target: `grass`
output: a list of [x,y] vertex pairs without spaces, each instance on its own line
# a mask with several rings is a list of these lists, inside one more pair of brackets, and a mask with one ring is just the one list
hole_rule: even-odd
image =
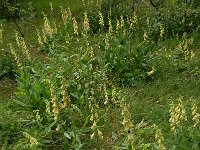
[[[200,97],[199,88],[200,77],[199,74],[199,61],[198,59],[200,55],[198,45],[199,41],[196,37],[192,49],[196,56],[190,61],[177,60],[181,62],[176,66],[176,58],[170,57],[171,58],[166,57],[166,53],[175,56],[181,52],[176,49],[180,41],[174,38],[157,43],[156,49],[153,53],[154,58],[151,60],[156,70],[151,79],[147,81],[138,81],[135,87],[125,87],[117,86],[117,89],[121,90],[122,94],[125,99],[133,121],[134,125],[139,124],[143,119],[145,123],[147,123],[146,127],[134,132],[142,139],[136,139],[140,142],[150,142],[154,141],[154,130],[151,128],[154,123],[161,129],[165,138],[168,139],[172,138],[169,121],[170,117],[169,109],[172,102],[177,103],[177,99],[183,96],[183,100],[186,106],[187,113],[191,112],[190,108],[192,99],[198,101]],[[15,105],[16,104],[11,102],[19,99],[19,85],[17,85],[15,80],[6,76],[0,80],[0,122],[5,122],[0,124],[0,148],[2,147],[4,141],[8,141],[7,146],[11,149],[28,142],[27,139],[22,138],[21,128],[24,128],[23,132],[29,132],[40,140],[43,138],[38,131],[44,132],[47,136],[47,140],[42,143],[44,147],[45,144],[51,137],[56,141],[52,145],[51,149],[59,149],[54,145],[61,145],[61,134],[45,133],[49,129],[46,125],[41,124],[35,120],[35,114],[24,111],[16,114]],[[51,62],[51,59],[48,54],[41,52],[39,44],[37,44],[37,34],[34,29],[43,25],[43,21],[41,18],[41,11],[48,13],[50,8],[48,1],[42,0],[39,2],[33,1],[33,5],[39,15],[28,20],[19,20],[18,22],[25,35],[25,39],[30,49],[30,53],[35,60],[42,63],[49,61],[48,66]],[[121,124],[122,121],[117,121],[123,118],[121,117],[119,107],[109,107],[112,115],[108,117],[110,119],[111,125],[108,124],[102,125],[100,120],[100,129],[105,127],[102,131],[105,137],[104,141],[100,142],[94,140],[92,144],[88,139],[82,139],[86,144],[82,147],[85,149],[94,149],[95,146],[106,149],[112,149],[112,143],[123,139],[121,133],[119,133],[123,128]],[[52,2],[55,12],[59,12],[60,3],[64,7],[70,7],[73,13],[78,18],[78,22],[82,20],[82,15],[80,12],[85,12],[80,0],[77,0],[72,2],[67,0],[63,1],[54,0]],[[8,49],[8,43],[14,43],[15,39],[13,30],[16,28],[12,21],[1,21],[4,27],[4,41],[7,41],[0,48]],[[75,38],[71,40],[71,50],[75,50],[85,46],[82,42],[77,40]],[[62,115],[67,118],[68,114],[71,115],[68,119],[72,119],[74,124],[81,121],[77,119],[73,120],[73,115],[78,116],[79,109],[73,110],[66,115],[63,111]],[[96,36],[88,38],[94,46],[100,41],[102,42],[101,36]],[[87,128],[80,128],[80,131],[87,130],[80,134],[85,134],[85,137],[89,138],[90,133]],[[56,23],[61,23],[61,19],[57,13],[52,19],[60,20]],[[106,120],[104,108],[98,113]],[[30,2],[28,1],[21,1],[20,3],[25,6]],[[11,136],[19,134],[19,137],[12,139]],[[12,127],[17,129],[9,129],[9,123],[12,123]],[[37,89],[40,85],[33,83],[34,87]],[[53,115],[50,117],[44,119],[52,121]],[[10,56],[9,50],[5,50],[8,51],[4,57]],[[68,50],[64,50],[65,55],[69,55]],[[26,100],[30,99],[21,94],[24,99]],[[66,131],[70,136],[74,133]],[[120,135],[119,139],[115,141],[118,134]],[[172,141],[168,140],[165,143],[166,145]],[[78,140],[75,142],[72,143],[77,146]],[[3,129],[7,129],[5,133],[1,131]],[[78,94],[75,97],[71,96],[73,101]],[[4,137],[11,138],[11,139],[4,139]],[[41,75],[38,79],[43,79]],[[28,115],[26,117],[22,116],[26,114]],[[32,128],[29,130],[26,128],[28,127]],[[25,91],[21,88],[21,92]],[[50,91],[46,91],[49,95]],[[51,128],[55,128],[54,124]],[[151,139],[147,139],[148,135]],[[35,97],[39,99],[42,97]],[[60,65],[58,61],[58,67]],[[16,44],[13,46],[17,47]],[[97,46],[94,48],[98,49]],[[55,71],[60,71],[59,69]],[[35,121],[30,121],[32,119]]]

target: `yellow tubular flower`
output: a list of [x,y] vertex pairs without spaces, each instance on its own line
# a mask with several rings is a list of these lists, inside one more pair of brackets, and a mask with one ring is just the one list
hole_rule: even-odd
[[46,15],[44,15],[44,28],[45,34],[51,37],[52,37],[52,36],[54,32],[53,28],[52,28],[48,19]]
[[62,127],[63,126],[59,123],[56,129],[56,131],[60,131]]
[[163,143],[164,143],[164,138],[160,129],[157,129],[155,133],[155,138],[158,144],[159,150],[166,150],[166,149]]
[[58,121],[59,115],[59,110],[57,104],[57,99],[56,95],[55,90],[52,86],[50,90],[51,91],[52,103],[52,109],[53,107],[52,113],[53,111],[55,121]]
[[65,108],[68,107],[70,104],[70,100],[67,94],[67,90],[65,84],[65,82],[64,77],[61,81],[61,93],[62,97],[63,107],[61,108]]
[[109,100],[108,97],[107,89],[106,88],[106,84],[104,82],[104,88],[103,86],[105,98],[104,104],[107,105]]
[[104,26],[104,19],[103,15],[100,11],[98,12],[99,16],[99,24],[101,28],[102,30]]
[[120,16],[120,28],[123,29],[124,25],[124,20],[123,16]]
[[22,66],[21,61],[20,63],[20,59],[14,49],[12,45],[10,43],[11,54],[13,55],[18,67],[21,68]]
[[36,138],[32,137],[31,135],[26,132],[23,132],[23,134],[26,138],[30,140],[30,148],[34,147],[38,145],[39,145],[39,143]]
[[23,55],[26,56],[27,59],[30,60],[31,60],[29,51],[24,40],[24,38],[20,37],[16,31],[15,38],[16,36],[16,41],[18,46],[22,51]]
[[61,7],[60,5],[61,11],[61,15],[64,26],[67,22],[67,20],[69,16],[68,17],[68,13],[66,9],[63,9],[62,5]]
[[192,113],[193,117],[192,120],[196,123],[192,126],[196,127],[200,122],[200,114],[198,113],[197,112],[198,108],[197,107],[196,101],[193,101],[191,111],[192,109]]
[[38,42],[40,46],[44,46],[43,45],[42,36],[41,38],[40,33],[38,29],[36,29],[38,38]]
[[50,114],[50,102],[47,100],[45,100],[46,108],[46,113],[49,114]]
[[88,32],[90,28],[89,21],[87,14],[87,11],[86,13],[85,11],[84,16],[83,28],[86,33]]
[[51,1],[50,4],[50,10],[53,11],[53,6]]
[[76,20],[74,16],[72,19],[73,23],[74,34],[77,35],[78,35],[78,25]]
[[163,38],[165,31],[163,24],[160,24],[160,37]]
[[124,127],[127,134],[128,142],[132,147],[133,150],[134,148],[134,134],[132,132],[133,125],[131,121],[131,116],[130,112],[129,112],[127,107],[124,103],[124,99],[122,99],[120,103],[120,106],[122,110],[122,115],[124,118],[122,123]]
[[171,116],[169,120],[171,128],[172,131],[176,132],[176,128],[184,122],[187,121],[187,117],[185,107],[182,100],[182,96],[181,98],[180,96],[178,105],[173,104],[175,103],[170,104],[170,116]]
[[98,138],[101,140],[103,140],[103,136],[102,132],[98,129],[97,130]]
[[3,30],[4,32],[2,25],[0,25],[1,29],[0,27],[0,44],[3,44]]
[[112,34],[113,30],[111,19],[109,17],[109,34]]
[[118,34],[120,27],[120,22],[117,18],[116,22],[117,22],[116,27],[116,31]]
[[69,19],[72,19],[72,14],[70,8],[68,6],[68,11]]

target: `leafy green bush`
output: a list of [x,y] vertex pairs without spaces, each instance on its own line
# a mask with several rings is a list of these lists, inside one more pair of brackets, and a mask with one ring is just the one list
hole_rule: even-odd
[[151,57],[152,48],[149,43],[144,41],[140,43],[135,43],[133,46],[131,39],[127,37],[122,33],[118,33],[120,34],[115,34],[117,35],[113,37],[112,36],[110,41],[111,45],[108,49],[105,50],[105,63],[107,67],[107,74],[109,78],[118,83],[125,86],[134,86],[138,81],[142,79],[143,80],[149,78],[148,76],[148,72],[152,70]]
[[122,16],[124,17],[124,18],[130,14],[130,8],[125,5],[123,1],[119,0],[104,0],[101,2],[101,6],[98,8],[92,9],[88,14],[89,21],[90,23],[91,31],[95,33],[99,32],[101,28],[100,29],[99,18],[99,12],[101,12],[103,16],[104,20],[104,31],[107,31],[108,29],[109,24],[108,22],[109,18],[114,22]]
[[[0,79],[4,77],[5,76],[11,77],[11,78],[15,77],[15,70],[11,56],[10,56],[7,54],[6,54],[4,49],[3,49],[1,50],[0,51],[0,55],[1,59],[0,60]],[[5,56],[8,55],[7,57]]]
[[20,14],[20,12],[19,5],[16,0],[3,0],[5,1],[1,1],[0,6],[0,18],[11,19],[19,18]]
[[[103,106],[105,94],[103,91],[104,84],[107,84],[104,71],[100,67],[96,56],[92,48],[87,43],[84,39],[81,43],[82,47],[78,50],[76,54],[72,53],[70,44],[59,50],[60,45],[56,44],[49,54],[49,62],[45,64],[38,62],[25,62],[23,67],[20,72],[20,76],[17,78],[18,82],[18,86],[16,94],[17,97],[14,101],[13,106],[15,106],[15,110],[28,113],[30,118],[33,117],[37,120],[36,122],[28,121],[32,124],[29,130],[21,130],[26,136],[22,138],[21,137],[19,142],[24,143],[25,147],[19,143],[21,149],[31,148],[28,144],[27,137],[33,136],[40,144],[35,147],[40,148],[51,147],[52,142],[60,143],[58,147],[80,148],[83,146],[82,142],[84,142],[83,135],[88,137],[92,131],[89,127],[91,123],[88,119],[96,108]],[[54,96],[56,96],[59,109],[59,121],[56,121],[53,111],[54,107],[51,103],[53,103]],[[67,95],[68,99],[70,103],[67,108],[62,109],[63,101],[63,94]],[[55,132],[59,126],[62,126],[59,132]],[[50,113],[47,112],[47,108],[49,105]],[[53,88],[55,91],[54,95],[51,93]],[[100,116],[99,120],[103,120]]]
[[200,20],[199,16],[200,11],[199,2],[195,1],[177,1],[173,2],[169,1],[170,2],[165,1],[159,8],[151,17],[152,18],[149,25],[150,33],[149,31],[149,36],[153,38],[154,37],[159,37],[160,30],[160,23],[163,26],[166,38],[173,37],[177,37],[177,34],[180,38],[182,36],[184,32],[189,33],[191,33],[197,29],[200,23],[199,20]]

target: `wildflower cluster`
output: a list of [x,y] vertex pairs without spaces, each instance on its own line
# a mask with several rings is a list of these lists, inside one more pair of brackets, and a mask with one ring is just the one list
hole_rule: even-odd
[[78,35],[78,25],[76,20],[74,16],[72,19],[73,23],[74,35]]
[[61,92],[63,105],[61,105],[61,108],[66,108],[70,106],[70,99],[68,95],[67,96],[67,92],[65,80],[66,79],[62,78],[61,83]]
[[155,138],[158,144],[158,146],[159,150],[166,150],[166,149],[163,143],[164,143],[164,138],[160,129],[158,128],[157,127],[155,134]]
[[0,44],[3,44],[3,30],[4,32],[2,25],[0,25]]
[[31,60],[30,54],[24,39],[22,38],[24,37],[20,37],[16,31],[15,38],[16,36],[16,41],[18,46],[21,50],[28,60]]
[[170,114],[171,118],[169,120],[171,128],[172,131],[176,132],[176,129],[180,126],[186,121],[187,121],[187,117],[185,107],[182,100],[184,98],[180,97],[179,100],[179,101],[178,105],[176,105],[173,103],[170,104]]
[[[97,125],[98,121],[99,123],[99,116],[97,112],[93,106],[91,104],[93,103],[90,103],[89,108],[90,106],[91,114],[90,121],[94,123],[92,124],[91,129],[93,133],[90,135],[91,140],[92,138],[93,140],[96,135],[97,139],[103,140],[103,135],[98,126]],[[93,98],[91,96],[90,98],[91,102]]]
[[200,122],[200,114],[197,112],[198,110],[197,106],[196,101],[193,101],[192,104],[192,109],[191,107],[193,118],[191,119],[195,122],[194,127],[196,127]]
[[23,134],[26,138],[30,140],[30,148],[33,148],[39,145],[39,143],[36,138],[35,138],[26,132],[23,132]]
[[50,24],[49,19],[48,21],[47,15],[44,14],[44,29],[43,27],[44,31],[44,34],[47,36],[53,37],[52,36],[54,32],[54,31]]
[[84,15],[83,28],[85,33],[87,33],[90,29],[89,18],[88,20],[87,12],[85,12]]
[[126,105],[125,106],[125,101],[122,97],[121,103],[120,101],[120,106],[122,113],[123,118],[124,118],[122,123],[124,127],[125,132],[127,133],[128,143],[131,145],[132,149],[136,149],[134,148],[135,146],[134,147],[135,140],[133,132],[132,134],[133,130],[132,132],[133,128],[133,124],[131,120],[131,115]]
[[18,55],[12,45],[11,43],[10,46],[11,53],[14,57],[14,59],[16,62],[18,67],[21,68],[22,66],[20,59]]

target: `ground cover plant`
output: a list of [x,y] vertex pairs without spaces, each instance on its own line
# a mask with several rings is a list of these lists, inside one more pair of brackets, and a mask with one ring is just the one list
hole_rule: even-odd
[[[148,149],[167,150],[196,150],[200,149],[199,125],[200,121],[199,100],[199,44],[199,25],[198,21],[199,5],[198,1],[182,1],[176,0],[172,1],[162,1],[102,0],[78,0],[74,2],[64,1],[60,3],[56,0],[51,2],[43,1],[26,1],[20,0],[16,5],[20,14],[14,22],[5,16],[6,20],[1,20],[0,37],[0,146],[1,150],[45,150],[50,149],[54,150],[83,149],[111,149],[144,150]],[[10,5],[6,5],[6,13],[9,12]]]

